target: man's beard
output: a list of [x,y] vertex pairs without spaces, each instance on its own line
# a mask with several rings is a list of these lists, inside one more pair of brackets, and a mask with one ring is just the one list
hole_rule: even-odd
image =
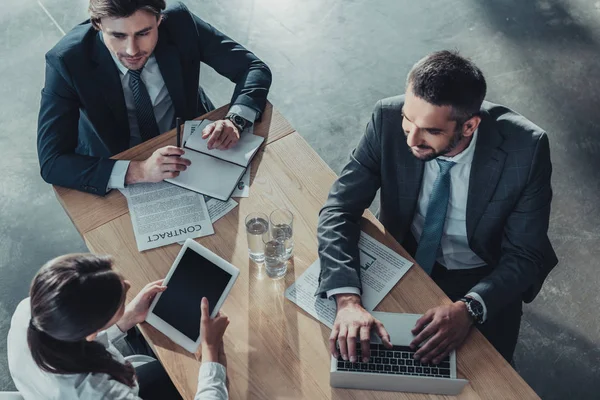
[[[433,152],[429,154],[422,158],[415,156],[410,147],[409,152],[414,156],[420,160],[425,162],[430,161],[440,156],[443,156],[451,152],[459,145],[461,141],[464,137],[462,130],[462,124],[461,127],[455,131],[452,139],[446,148],[438,152],[433,151]],[[434,149],[428,146],[420,147],[416,146],[423,149],[429,149],[433,150]]]

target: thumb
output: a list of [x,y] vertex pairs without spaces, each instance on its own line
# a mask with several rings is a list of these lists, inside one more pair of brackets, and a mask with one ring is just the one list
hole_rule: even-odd
[[206,297],[203,297],[201,303],[201,321],[206,321],[210,319],[209,305]]

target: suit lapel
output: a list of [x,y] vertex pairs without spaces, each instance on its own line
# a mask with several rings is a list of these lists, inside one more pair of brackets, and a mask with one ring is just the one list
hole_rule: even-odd
[[176,116],[184,118],[188,118],[186,111],[186,103],[184,91],[184,86],[182,68],[179,54],[177,48],[169,43],[166,31],[160,31],[157,45],[154,52],[160,71],[175,109]]
[[101,92],[108,106],[112,112],[115,118],[116,126],[111,136],[107,137],[100,137],[114,154],[123,151],[129,147],[130,132],[126,106],[119,72],[109,51],[100,38],[100,32],[98,32],[94,49],[93,60],[97,63],[96,67],[92,72],[95,84],[99,92]]
[[470,243],[476,228],[488,204],[494,193],[503,170],[506,158],[506,153],[499,147],[502,143],[503,139],[493,124],[491,116],[485,110],[482,114],[482,121],[479,127],[478,137],[471,169],[469,184],[466,215],[467,235]]
[[402,221],[408,221],[409,228],[415,214],[418,199],[423,178],[424,168],[424,162],[413,156],[404,142],[404,146],[399,150],[406,155],[403,158],[403,163],[399,164],[400,169],[398,173],[401,178],[399,183],[400,203],[400,211],[403,216]]

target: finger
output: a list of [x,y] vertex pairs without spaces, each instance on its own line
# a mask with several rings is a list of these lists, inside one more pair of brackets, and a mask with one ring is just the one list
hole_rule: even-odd
[[428,326],[419,333],[413,340],[410,345],[411,348],[414,349],[419,346],[423,342],[432,336],[438,331],[439,327],[439,326],[438,322],[431,322]]
[[221,147],[224,141],[228,139],[228,138],[231,134],[230,129],[232,129],[225,126],[221,135],[217,138],[215,140],[213,144],[213,148],[221,149]]
[[214,131],[215,127],[215,123],[212,123],[203,129],[202,134],[202,138],[205,139]]
[[161,280],[158,280],[151,282],[146,285],[148,287],[154,285],[163,285],[164,281],[164,279],[159,279]]
[[348,333],[347,326],[344,324],[340,326],[340,331],[338,336],[338,340],[340,353],[343,359],[346,361],[348,360],[347,341],[347,337]]
[[347,342],[348,354],[349,358],[351,362],[355,362],[357,361],[356,350],[357,344],[358,326],[351,325],[348,330]]
[[207,144],[208,149],[212,149],[213,148],[215,143],[221,136],[223,132],[223,124],[219,122],[215,123],[215,128]]
[[175,146],[167,146],[156,150],[158,151],[160,155],[165,156],[183,155],[185,152],[183,149]]
[[221,150],[226,150],[230,148],[233,142],[233,138],[229,137],[225,140],[224,140],[220,147]]
[[366,363],[369,361],[370,353],[370,330],[368,326],[362,326],[360,329],[360,335],[362,355],[362,362]]
[[203,297],[201,303],[201,321],[208,321],[210,318],[209,310],[209,306],[208,301],[206,297]]
[[336,344],[338,336],[339,331],[339,327],[338,325],[334,325],[329,340],[330,354],[337,359],[338,355]]
[[162,172],[167,172],[184,171],[187,169],[187,165],[181,164],[170,163],[168,164],[162,164],[161,169]]
[[384,345],[388,348],[389,348],[393,347],[391,341],[390,335],[389,334],[382,323],[380,321],[376,320],[375,321],[374,325],[375,325],[376,332],[380,337],[381,338]]
[[436,349],[440,344],[446,340],[445,336],[441,333],[438,333],[432,337],[415,353],[414,358],[417,359],[423,359],[430,360],[433,355],[432,351]]
[[417,321],[414,328],[410,331],[415,335],[418,334],[423,328],[433,320],[433,317],[435,313],[432,308],[430,309],[420,318]]
[[454,348],[454,347],[453,343],[451,343],[446,345],[444,349],[440,351],[440,352],[437,356],[433,358],[432,362],[437,365],[438,364],[447,358],[450,353]]
[[188,159],[180,157],[162,157],[158,159],[157,158],[157,163],[162,167],[164,168],[165,166],[172,165],[178,165],[186,167],[187,166],[191,165],[191,161]]
[[179,176],[181,172],[179,171],[173,171],[169,172],[163,172],[162,177],[163,181],[165,179],[171,179],[175,178]]

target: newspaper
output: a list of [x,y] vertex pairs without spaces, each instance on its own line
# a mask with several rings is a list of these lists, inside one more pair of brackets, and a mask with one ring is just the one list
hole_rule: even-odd
[[[360,259],[362,291],[362,301],[364,308],[368,311],[373,311],[376,307],[409,269],[413,264],[376,240],[362,231],[358,244]],[[335,320],[336,312],[336,304],[334,300],[325,299],[314,295],[318,288],[318,279],[320,271],[320,263],[317,259],[285,292],[286,297],[312,316],[332,329]]]
[[143,183],[128,186],[121,190],[127,200],[132,222],[134,233],[139,251],[155,248],[182,241],[188,238],[195,238],[210,235],[214,233],[206,203],[203,196],[180,187],[164,182],[158,183]]
[[231,197],[241,198],[245,198],[249,197],[250,189],[250,166],[249,166],[239,182]]

